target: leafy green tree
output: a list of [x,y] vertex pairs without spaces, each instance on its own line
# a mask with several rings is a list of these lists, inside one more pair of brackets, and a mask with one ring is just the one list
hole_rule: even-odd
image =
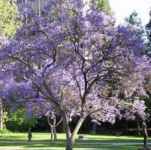
[[19,25],[19,21],[16,21],[17,15],[17,6],[16,8],[15,4],[9,2],[11,1],[5,0],[0,0],[0,34],[1,36],[5,36],[10,37],[15,34],[16,30],[16,29]]
[[7,123],[7,126],[8,128],[11,124],[11,127],[9,128],[11,128],[16,131],[18,131],[18,128],[22,128],[24,131],[25,129],[28,130],[28,136],[27,134],[28,140],[29,141],[31,141],[32,135],[31,129],[37,124],[37,118],[31,115],[29,115],[29,111],[28,113],[24,108],[19,108],[21,109],[18,109],[14,112],[9,112],[7,121],[6,125]]
[[111,6],[110,8],[109,0],[98,0],[98,8],[103,11],[109,14],[111,14]]

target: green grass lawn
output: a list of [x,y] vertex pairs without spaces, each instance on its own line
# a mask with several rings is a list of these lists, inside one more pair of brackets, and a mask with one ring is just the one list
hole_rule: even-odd
[[[27,137],[26,133],[4,133],[0,135],[0,150],[64,150],[65,140],[65,135],[63,134],[58,134],[58,141],[54,143],[51,143],[50,140],[50,134],[48,133],[33,133],[33,141],[29,143],[28,141],[27,143]],[[94,135],[84,135],[85,139],[80,141],[78,140],[77,140],[75,145],[74,146],[74,150],[137,150],[140,146],[141,148],[142,139],[141,137],[123,136],[114,136]]]

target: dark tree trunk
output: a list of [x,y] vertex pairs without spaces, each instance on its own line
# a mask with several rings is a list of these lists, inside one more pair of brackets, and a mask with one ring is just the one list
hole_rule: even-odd
[[67,134],[69,135],[65,135],[69,137],[67,137],[66,146],[66,150],[73,150],[73,146],[71,136],[70,137],[68,132]]
[[144,143],[144,148],[146,149],[148,146],[148,137],[147,126],[146,121],[143,121],[142,125],[143,129]]
[[28,142],[31,142],[32,136],[31,126],[30,128],[29,126],[28,131]]

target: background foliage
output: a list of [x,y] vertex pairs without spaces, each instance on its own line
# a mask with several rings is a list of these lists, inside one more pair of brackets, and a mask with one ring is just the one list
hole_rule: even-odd
[[0,0],[0,35],[6,36],[9,37],[15,34],[16,30],[16,29],[19,25],[19,21],[16,21],[17,17],[16,19],[17,15],[17,7],[13,4],[11,3],[7,0]]

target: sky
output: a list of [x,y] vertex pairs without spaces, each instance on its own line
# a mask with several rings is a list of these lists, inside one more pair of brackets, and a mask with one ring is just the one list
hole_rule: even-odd
[[151,8],[151,0],[109,0],[113,13],[114,12],[116,20],[117,18],[117,23],[122,23],[125,17],[129,16],[130,13],[131,15],[131,12],[136,11],[137,11],[141,19],[143,24],[144,24],[148,23],[149,17],[149,12]]

